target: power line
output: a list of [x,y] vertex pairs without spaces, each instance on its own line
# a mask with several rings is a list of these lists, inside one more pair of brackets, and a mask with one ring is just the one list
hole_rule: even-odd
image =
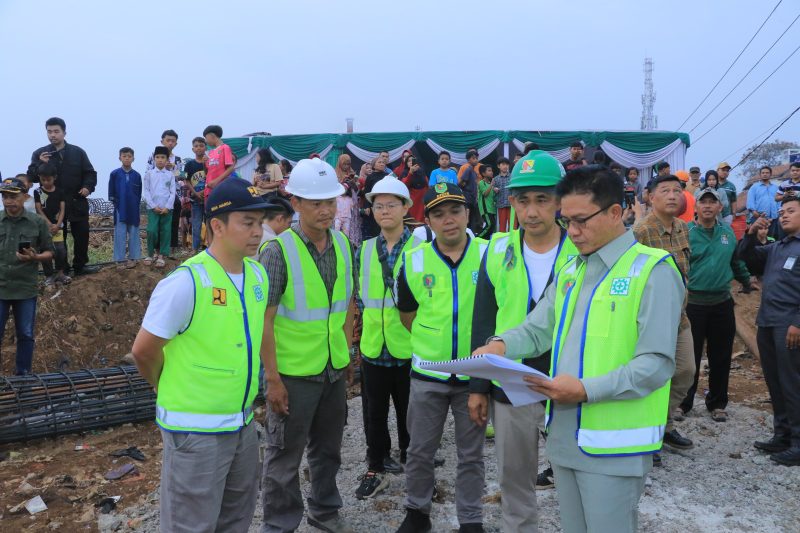
[[718,126],[743,104],[762,86],[800,49],[799,45],[791,54],[757,86],[742,100],[732,109],[709,129],[697,138],[694,142],[695,144]]
[[724,96],[722,100],[707,113],[689,132],[690,134],[694,131],[717,109],[724,103],[729,96],[733,93],[764,58],[775,46],[796,22],[800,18],[800,14],[799,14],[756,62],[739,80],[733,88]]
[[697,106],[676,130],[680,130],[698,110],[702,106],[717,87],[723,80],[733,67],[752,42],[777,9],[783,0],[779,0],[778,2],[766,18],[759,27],[755,33],[736,57],[727,69],[716,83]]
[[747,159],[770,138],[790,119],[800,110],[800,106],[798,106],[766,137],[756,146],[737,163],[731,170],[734,169],[740,165]]
[[749,147],[753,143],[759,139],[768,132],[778,125],[784,119],[781,119],[771,125],[763,131],[756,135],[752,138],[746,143],[729,154],[722,158],[722,160],[727,160],[735,155],[739,154],[743,150]]

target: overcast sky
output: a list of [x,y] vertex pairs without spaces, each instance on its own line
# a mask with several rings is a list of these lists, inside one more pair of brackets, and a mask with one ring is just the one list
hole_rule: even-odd
[[[136,150],[135,168],[142,170],[163,129],[174,128],[180,136],[176,154],[190,156],[190,140],[209,124],[222,124],[226,137],[264,130],[273,134],[343,132],[346,117],[354,117],[356,131],[519,129],[524,130],[639,130],[644,57],[653,57],[659,130],[676,130],[737,55],[778,1],[719,0],[550,1],[407,0],[226,2],[141,0],[134,2],[0,0],[0,70],[3,74],[1,117],[4,133],[0,149],[0,170],[5,177],[26,170],[32,150],[47,143],[43,121],[54,114],[67,120],[67,141],[84,147],[99,174],[98,195],[104,196],[109,172],[118,166],[117,149],[128,144]],[[735,165],[747,145],[798,106],[799,52],[724,123],[694,145],[694,140],[739,102],[800,44],[800,22],[793,27],[722,106],[694,132],[686,163],[712,169],[724,157]],[[785,0],[708,102],[682,130],[688,132],[755,62],[800,12],[797,0]],[[775,137],[800,142],[800,112]]]

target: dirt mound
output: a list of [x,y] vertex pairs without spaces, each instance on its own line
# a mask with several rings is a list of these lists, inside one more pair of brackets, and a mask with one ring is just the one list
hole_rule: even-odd
[[[37,373],[114,366],[129,352],[155,285],[169,272],[178,265],[179,261],[168,261],[165,269],[156,269],[139,264],[133,269],[119,269],[107,266],[97,274],[75,278],[70,285],[43,287],[40,292],[36,321],[36,343],[32,370]],[[7,324],[0,359],[0,374],[13,374],[16,342],[12,320]]]

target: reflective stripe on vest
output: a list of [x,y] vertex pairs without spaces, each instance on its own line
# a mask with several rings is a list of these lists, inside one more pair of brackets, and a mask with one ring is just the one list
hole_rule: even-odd
[[[381,309],[394,307],[394,302],[390,294],[382,298],[370,298],[369,295],[373,276],[370,275],[369,266],[373,253],[376,253],[377,243],[377,236],[363,243],[362,254],[360,286],[361,300],[366,309]],[[383,285],[383,273],[381,269],[381,285]]]
[[665,432],[665,425],[629,429],[605,430],[591,430],[583,428],[578,430],[578,446],[583,447],[606,449],[612,449],[647,446],[657,442],[661,442]]
[[253,416],[253,411],[252,407],[247,407],[243,412],[239,412],[228,414],[203,414],[169,411],[162,406],[156,405],[156,416],[161,423],[168,426],[188,428],[201,428],[211,432],[218,430],[225,430],[226,428],[243,426],[251,420]]

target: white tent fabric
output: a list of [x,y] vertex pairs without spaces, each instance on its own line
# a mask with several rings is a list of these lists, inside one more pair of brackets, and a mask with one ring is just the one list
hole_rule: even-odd
[[[269,149],[275,159],[276,163],[286,158],[294,167],[297,163],[297,161],[289,159],[283,156],[273,148],[269,146]],[[325,160],[327,156],[333,148],[333,144],[330,144],[319,153],[321,159]],[[252,167],[255,168],[255,165]]]
[[[446,149],[429,138],[425,141],[433,151],[437,154],[442,151],[448,151],[451,155],[451,161],[456,164],[461,165],[467,162],[466,156],[466,152],[454,152]],[[500,141],[496,139],[486,145],[478,148],[478,155],[479,159],[482,159],[494,151],[500,143]]]
[[[376,158],[379,154],[379,152],[372,152],[361,148],[352,143],[348,142],[346,146],[358,159],[365,162],[369,162]],[[417,142],[413,139],[394,149],[389,151],[389,162],[393,162],[399,160],[405,150],[410,150],[414,145]]]
[[[635,167],[641,169],[647,169],[662,160],[668,162],[673,172],[685,168],[685,161],[686,147],[680,139],[676,139],[675,141],[661,149],[653,152],[645,153],[630,152],[619,148],[607,141],[603,142],[600,147],[611,159],[619,163],[625,167]],[[646,173],[642,176],[650,175]]]
[[253,173],[256,167],[256,157],[257,151],[254,151],[236,161],[235,171],[238,173],[239,177],[251,182]]
[[[547,151],[560,162],[566,162],[570,157],[569,147],[564,149],[553,151]],[[525,143],[517,139],[513,139],[512,141],[517,149],[521,152],[524,152],[524,147]]]

